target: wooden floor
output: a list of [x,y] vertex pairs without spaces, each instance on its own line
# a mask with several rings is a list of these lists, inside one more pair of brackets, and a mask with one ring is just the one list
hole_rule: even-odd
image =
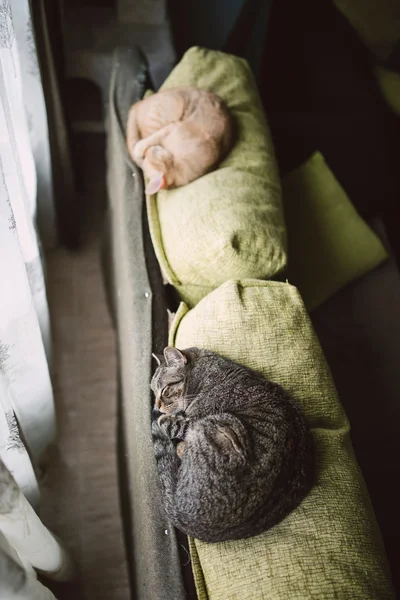
[[58,445],[51,453],[42,484],[42,501],[41,516],[44,523],[64,541],[70,549],[78,565],[79,579],[75,585],[53,588],[53,592],[60,598],[79,600],[129,600],[129,591],[118,496],[116,448],[116,365],[115,339],[108,312],[102,283],[99,256],[100,232],[105,201],[105,175],[102,136],[85,135],[78,138],[85,189],[82,198],[82,213],[85,225],[84,243],[79,251],[71,253],[61,247],[47,254],[48,297],[52,316],[54,344],[54,372],[53,376],[58,424]]

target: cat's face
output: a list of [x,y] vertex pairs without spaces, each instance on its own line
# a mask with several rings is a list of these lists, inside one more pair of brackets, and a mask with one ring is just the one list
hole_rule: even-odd
[[159,145],[149,147],[146,153],[142,165],[143,170],[148,180],[148,183],[146,187],[146,194],[149,195],[155,194],[161,189],[171,188],[175,186],[173,163],[171,154],[166,149]]
[[158,367],[155,372],[151,382],[151,386],[156,398],[155,402],[156,406],[161,412],[170,413],[177,411],[186,411],[198,394],[200,390],[206,388],[210,381],[206,376],[209,360],[208,356],[210,353],[205,350],[195,348],[191,348],[181,351],[176,348],[168,347],[164,349],[163,356],[154,356],[158,363]]
[[171,413],[178,410],[185,410],[186,408],[184,397],[187,385],[187,367],[188,358],[176,348],[168,347],[164,349],[164,356],[155,356],[158,363],[158,367],[154,374],[151,383],[151,388],[155,395],[155,406],[162,412],[167,413]]

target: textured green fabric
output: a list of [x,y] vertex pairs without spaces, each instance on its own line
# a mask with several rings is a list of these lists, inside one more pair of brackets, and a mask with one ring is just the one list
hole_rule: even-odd
[[398,73],[384,68],[378,67],[376,70],[376,75],[380,89],[386,101],[395,114],[400,115],[400,74]]
[[381,600],[393,598],[383,547],[363,480],[353,454],[349,436],[349,424],[338,399],[330,373],[297,288],[285,283],[244,280],[227,282],[209,295],[190,311],[182,304],[170,332],[170,342],[181,348],[192,346],[206,347],[260,372],[268,378],[281,384],[298,400],[311,424],[316,448],[317,465],[316,484],[303,503],[280,524],[265,534],[246,540],[214,544],[192,541],[195,548],[193,564],[200,600],[259,600],[263,598],[270,600]]
[[286,234],[284,225],[280,186],[272,143],[252,73],[244,60],[223,53],[196,48],[191,48],[161,88],[169,88],[184,85],[192,85],[208,89],[218,94],[225,100],[236,120],[238,138],[233,150],[217,170],[179,189],[162,192],[147,199],[149,226],[156,253],[166,279],[176,287],[182,299],[192,306],[201,298],[227,280],[234,277],[256,277],[262,279],[270,279],[286,266]]
[[334,3],[349,21],[372,52],[381,59],[386,59],[391,54],[400,38],[399,0],[334,0]]
[[304,164],[287,176],[283,182],[283,194],[285,215],[288,231],[288,281],[297,286],[309,311],[314,309],[346,284],[369,271],[387,258],[387,253],[378,237],[358,214],[343,189],[337,181],[320,153],[316,153]]

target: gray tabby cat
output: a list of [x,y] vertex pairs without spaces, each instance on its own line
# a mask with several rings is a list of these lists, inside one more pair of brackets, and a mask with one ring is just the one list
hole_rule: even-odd
[[267,381],[259,374],[207,350],[192,348],[183,351],[167,346],[162,357],[155,357],[159,365],[152,379],[151,387],[156,397],[152,433],[165,513],[173,525],[188,535],[207,542],[213,542],[251,537],[269,529],[286,517],[303,499],[311,488],[313,480],[313,448],[311,435],[306,420],[297,405],[279,385]]

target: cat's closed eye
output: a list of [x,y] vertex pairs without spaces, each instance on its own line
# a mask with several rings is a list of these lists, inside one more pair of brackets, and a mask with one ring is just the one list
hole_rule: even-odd
[[171,387],[172,386],[168,385],[164,387],[161,392],[161,395],[163,399],[165,398],[169,398],[169,397],[174,394],[171,394]]
[[161,396],[164,398],[168,398],[172,397],[177,394],[178,389],[178,385],[182,383],[181,379],[180,381],[171,382],[163,388],[161,392]]

